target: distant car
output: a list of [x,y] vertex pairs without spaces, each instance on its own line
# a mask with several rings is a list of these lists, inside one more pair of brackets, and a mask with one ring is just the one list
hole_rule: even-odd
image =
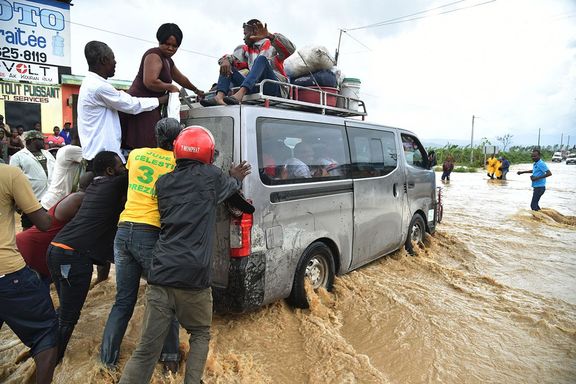
[[552,157],[552,162],[561,162],[563,158],[562,153],[560,152],[555,152]]
[[566,159],[566,164],[571,164],[576,165],[576,154],[569,154]]

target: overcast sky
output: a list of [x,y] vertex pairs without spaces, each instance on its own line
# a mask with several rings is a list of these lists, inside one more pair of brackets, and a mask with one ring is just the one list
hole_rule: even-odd
[[[218,72],[217,58],[232,51],[242,41],[242,23],[255,17],[266,23],[270,31],[283,33],[299,47],[322,44],[333,53],[337,47],[340,29],[344,29],[338,66],[346,76],[362,80],[361,96],[366,102],[370,121],[414,130],[427,144],[470,143],[472,116],[476,115],[474,138],[475,146],[484,136],[496,144],[496,135],[513,134],[513,144],[535,144],[541,127],[543,145],[560,143],[562,133],[564,143],[576,144],[576,0],[437,0],[350,0],[268,2],[245,0],[236,2],[169,0],[74,0],[70,15],[73,58],[73,74],[84,75],[87,71],[83,51],[84,44],[91,40],[105,41],[114,50],[118,64],[115,79],[132,80],[136,74],[143,51],[157,45],[154,34],[163,22],[175,22],[183,30],[184,40],[174,59],[177,66],[198,88],[206,90],[216,81]],[[362,29],[355,29],[408,15],[415,20]]]

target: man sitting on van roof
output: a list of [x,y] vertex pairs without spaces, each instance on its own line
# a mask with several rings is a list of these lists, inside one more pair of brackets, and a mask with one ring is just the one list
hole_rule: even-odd
[[[218,79],[216,96],[211,99],[207,99],[200,102],[205,106],[210,106],[232,104],[239,104],[246,94],[258,92],[260,88],[254,88],[255,84],[267,79],[284,82],[288,81],[283,64],[285,59],[289,57],[296,49],[294,44],[280,33],[269,33],[266,25],[255,18],[243,24],[244,40],[245,44],[237,46],[232,55],[225,55],[219,60],[220,70],[220,75]],[[281,87],[277,84],[264,84],[264,94],[280,97],[284,97],[288,94],[286,87]],[[232,86],[241,88],[231,96],[227,96]],[[249,73],[245,76],[239,72],[247,68]]]

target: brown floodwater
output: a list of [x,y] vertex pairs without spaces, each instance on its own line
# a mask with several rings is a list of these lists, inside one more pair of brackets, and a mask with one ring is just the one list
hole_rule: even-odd
[[[531,165],[513,166],[508,181],[489,181],[484,173],[453,173],[451,183],[444,185],[444,218],[436,233],[426,239],[426,246],[413,257],[401,250],[336,280],[334,292],[314,294],[311,310],[293,310],[281,301],[249,314],[216,316],[214,320],[210,352],[204,376],[204,383],[542,383],[576,383],[576,166],[549,164],[553,174],[541,202],[544,211],[534,213],[529,210],[531,191],[529,175],[515,175],[517,169],[529,169]],[[91,290],[63,362],[56,370],[54,383],[117,383],[119,374],[101,369],[98,350],[104,324],[114,299],[115,285],[112,276]],[[33,383],[34,365],[31,359],[16,363],[26,350],[5,325],[0,332],[0,383]],[[140,298],[122,346],[120,368],[125,364],[138,339],[144,304]],[[153,383],[183,383],[182,375],[165,379],[158,366]],[[181,349],[186,350],[186,333],[181,329]]]

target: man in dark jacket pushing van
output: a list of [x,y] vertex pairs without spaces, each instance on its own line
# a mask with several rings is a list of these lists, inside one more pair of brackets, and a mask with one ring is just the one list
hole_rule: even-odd
[[160,355],[164,340],[169,330],[173,314],[190,335],[190,352],[187,360],[185,378],[185,384],[200,383],[208,352],[212,319],[211,264],[211,254],[216,216],[216,206],[241,188],[241,182],[250,172],[250,165],[244,162],[230,168],[230,177],[213,165],[215,144],[212,134],[204,127],[192,126],[183,130],[174,142],[174,153],[177,164],[174,171],[160,177],[156,184],[161,228],[148,278],[149,287],[146,293],[146,303],[141,340],[125,367],[120,383],[148,383],[152,376],[155,364]]

